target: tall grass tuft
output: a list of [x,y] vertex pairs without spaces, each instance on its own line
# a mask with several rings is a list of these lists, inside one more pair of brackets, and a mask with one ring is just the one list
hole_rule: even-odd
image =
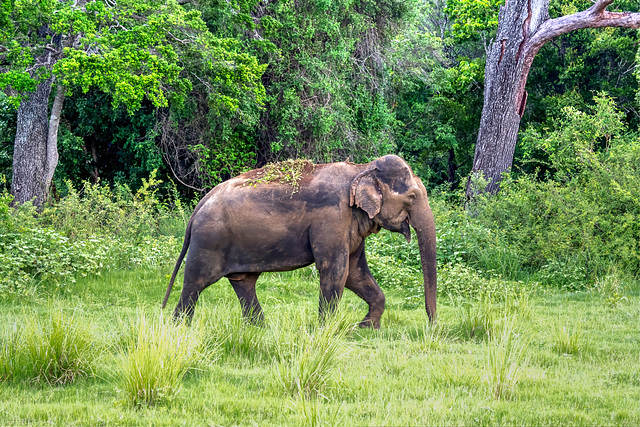
[[419,346],[422,351],[440,351],[445,347],[448,337],[448,333],[444,328],[441,323],[432,324],[425,315],[423,322],[423,328],[420,332],[419,330],[418,341]]
[[355,324],[349,322],[345,313],[338,310],[337,312],[331,314],[324,324],[309,329],[306,325],[297,324],[298,333],[292,345],[287,348],[280,346],[279,351],[279,360],[276,364],[276,371],[278,380],[285,391],[293,396],[299,396],[303,398],[313,398],[323,395],[341,352],[345,345],[345,338],[355,328]]
[[218,332],[223,334],[220,338],[220,343],[221,349],[227,357],[245,357],[251,360],[259,360],[264,354],[262,350],[265,333],[265,328],[251,324],[240,315],[232,315],[222,321],[218,326]]
[[25,359],[26,354],[21,351],[22,341],[19,333],[18,333],[16,329],[10,332],[5,331],[0,339],[0,382],[10,381],[16,377],[20,377],[22,372],[28,365]]
[[479,250],[477,255],[479,263],[486,271],[490,271],[503,279],[512,280],[516,280],[522,269],[522,265],[517,250],[507,246],[491,246],[487,247],[483,247]]
[[179,324],[161,314],[149,318],[144,313],[140,313],[135,333],[130,339],[127,351],[121,354],[120,361],[115,373],[119,389],[124,395],[125,402],[133,406],[146,405],[171,401],[180,390],[183,378],[189,370],[193,369],[207,358],[203,341],[201,325],[195,323],[189,327],[184,322]]
[[551,342],[552,348],[559,353],[568,355],[577,354],[587,347],[588,343],[584,338],[581,324],[573,325],[563,324],[559,324],[552,329]]
[[457,312],[457,318],[461,336],[471,339],[476,337],[481,338],[491,335],[493,331],[495,320],[495,309],[490,295],[482,295],[474,299],[470,302],[464,301],[461,307]]
[[312,427],[325,426],[329,426],[330,427],[344,425],[344,417],[341,413],[342,404],[331,410],[325,407],[317,399],[291,398],[290,407],[298,416],[300,420],[300,425]]
[[519,333],[516,329],[516,316],[504,318],[494,334],[490,336],[488,343],[485,344],[485,349],[487,356],[486,361],[487,381],[492,395],[494,399],[509,399],[514,396],[521,374],[522,364],[528,345],[528,341],[523,333]]
[[68,314],[59,307],[50,310],[48,317],[43,319],[33,314],[25,313],[10,331],[5,331],[0,349],[0,380],[7,381],[15,379],[31,382],[35,384],[64,385],[91,374],[95,350],[94,341],[90,323],[76,313]]

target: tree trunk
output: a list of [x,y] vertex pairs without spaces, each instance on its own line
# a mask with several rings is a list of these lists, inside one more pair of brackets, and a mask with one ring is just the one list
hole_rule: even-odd
[[13,173],[11,191],[14,197],[14,203],[21,204],[30,201],[37,207],[41,207],[48,198],[51,181],[58,162],[57,141],[57,133],[64,96],[64,89],[58,88],[54,101],[50,119],[49,117],[48,102],[54,79],[52,76],[38,84],[35,92],[31,93],[28,98],[21,103],[17,113],[17,126],[14,146],[13,163]]
[[524,73],[526,59],[523,50],[526,41],[532,29],[536,29],[542,21],[547,19],[549,0],[508,0],[505,6],[501,7],[499,17],[499,25],[495,39],[491,44],[488,52],[485,70],[485,86],[484,101],[471,176],[467,186],[467,197],[471,199],[480,192],[497,193],[503,172],[509,171],[512,164],[520,121],[525,105],[527,96],[524,87],[526,80]]
[[47,174],[47,159],[48,113],[48,101],[53,81],[52,77],[38,84],[35,92],[31,93],[28,98],[21,103],[17,113],[17,125],[14,148],[13,161],[13,173],[11,191],[14,197],[14,203],[22,204],[31,200],[35,206],[42,206],[47,197],[48,187],[46,182]]
[[550,0],[507,0],[504,6],[500,9],[498,30],[495,38],[489,48],[485,70],[485,85],[484,102],[471,176],[467,184],[466,196],[468,200],[473,200],[474,196],[483,192],[494,194],[498,191],[502,174],[509,171],[512,165],[520,121],[526,105],[527,95],[525,87],[529,71],[536,54],[545,43],[562,34],[582,28],[617,27],[640,28],[640,13],[618,12],[607,12],[606,9],[614,0],[598,0],[588,10],[549,20],[548,9]]

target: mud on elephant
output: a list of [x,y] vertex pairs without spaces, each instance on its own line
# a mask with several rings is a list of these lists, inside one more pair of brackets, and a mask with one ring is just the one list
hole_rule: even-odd
[[401,158],[390,154],[367,164],[355,164],[347,162],[314,165],[304,161],[296,174],[286,174],[284,179],[269,180],[266,168],[250,171],[216,186],[200,201],[187,225],[183,247],[178,259],[163,303],[165,307],[178,271],[186,254],[183,290],[174,315],[192,317],[200,292],[223,277],[228,278],[240,301],[244,316],[258,321],[264,316],[256,294],[256,281],[262,272],[289,271],[316,263],[320,281],[320,315],[341,299],[344,288],[351,290],[368,304],[369,311],[360,325],[378,328],[385,306],[385,296],[368,269],[365,253],[365,238],[383,229],[401,233],[410,241],[410,226],[416,230],[424,279],[426,311],[431,322],[436,320],[436,241],[434,221],[424,185]]

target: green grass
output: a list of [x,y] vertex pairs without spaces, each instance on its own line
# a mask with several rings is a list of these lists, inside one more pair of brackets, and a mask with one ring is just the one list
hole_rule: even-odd
[[[173,308],[158,313],[170,268],[110,272],[98,277],[80,279],[68,289],[0,300],[0,377],[0,425],[314,425],[640,425],[640,302],[638,282],[619,288],[616,304],[610,304],[607,292],[542,292],[534,290],[483,300],[439,298],[439,323],[434,327],[425,320],[424,309],[405,303],[412,294],[386,289],[387,307],[380,330],[351,328],[367,313],[365,304],[346,290],[338,316],[318,325],[318,282],[312,270],[262,275],[257,291],[265,312],[265,324],[259,328],[240,321],[241,311],[232,287],[224,279],[203,292],[190,328],[166,321]],[[83,343],[76,347],[85,351],[79,359],[91,362],[63,381],[4,375],[24,361],[27,334],[52,337],[56,317],[66,332],[54,340]],[[148,387],[135,378],[142,378],[167,380]],[[179,289],[175,289],[169,304],[176,304]]]

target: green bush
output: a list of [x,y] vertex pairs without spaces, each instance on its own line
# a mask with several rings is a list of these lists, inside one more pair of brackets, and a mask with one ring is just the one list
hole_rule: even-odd
[[5,190],[0,195],[0,295],[23,295],[31,293],[42,287],[59,289],[75,281],[77,277],[99,274],[107,269],[162,265],[173,261],[180,248],[180,242],[175,236],[184,233],[184,209],[178,198],[162,204],[157,198],[153,187],[158,183],[153,174],[134,195],[124,186],[116,186],[114,191],[108,186],[85,183],[82,196],[69,184],[67,196],[38,212],[28,203],[14,208],[10,206],[13,197]]
[[612,100],[603,95],[595,97],[596,105],[587,113],[570,108],[565,109],[554,130],[549,132],[530,131],[523,136],[526,148],[544,151],[548,157],[547,175],[541,177],[534,175],[506,176],[497,196],[482,200],[477,207],[478,222],[502,234],[503,244],[518,251],[518,260],[526,269],[541,270],[541,281],[570,289],[581,289],[615,265],[632,275],[640,274],[640,164],[640,139],[637,134],[625,131],[620,113],[615,110]]
[[[134,194],[127,185],[115,184],[113,188],[105,184],[85,182],[80,192],[67,181],[66,196],[58,201],[45,207],[38,217],[39,224],[52,227],[72,239],[97,235],[122,237],[128,240],[138,242],[149,237],[156,237],[162,233],[171,235],[182,234],[188,219],[185,215],[184,207],[174,190],[172,194],[165,202],[161,202],[157,194],[158,185],[163,182],[155,178],[155,170],[147,180],[143,179],[141,188]],[[172,229],[175,225],[175,217],[183,220],[178,233]]]

